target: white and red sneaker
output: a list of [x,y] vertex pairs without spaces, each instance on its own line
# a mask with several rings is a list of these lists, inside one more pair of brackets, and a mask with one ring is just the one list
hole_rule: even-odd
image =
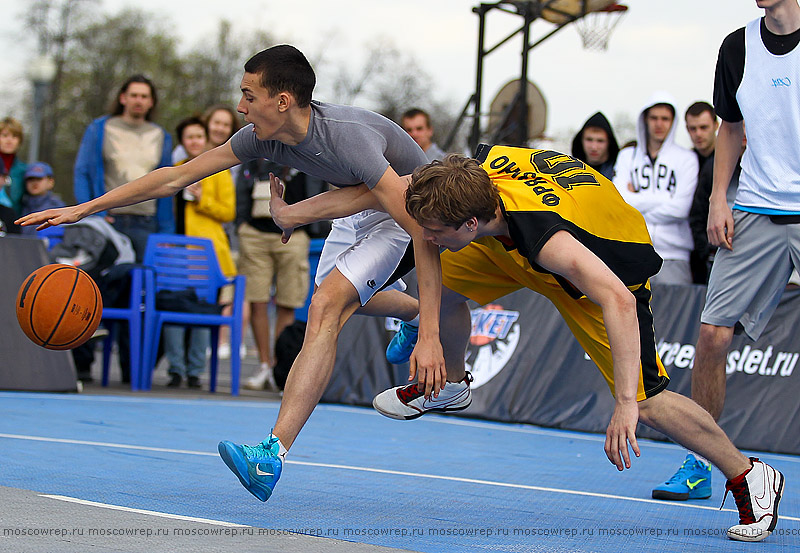
[[778,506],[784,486],[784,476],[779,471],[751,456],[752,467],[747,471],[726,483],[726,490],[723,504],[728,491],[732,492],[737,505],[740,517],[740,523],[730,528],[727,532],[728,538],[743,541],[760,541],[766,538],[775,528],[778,518]]
[[465,377],[457,382],[447,382],[443,390],[439,391],[438,397],[425,397],[423,392],[419,391],[416,383],[389,389],[377,395],[373,401],[373,406],[380,414],[394,419],[405,420],[415,419],[426,413],[433,412],[442,413],[466,409],[471,403],[471,395],[470,384],[472,380],[471,373],[467,372]]

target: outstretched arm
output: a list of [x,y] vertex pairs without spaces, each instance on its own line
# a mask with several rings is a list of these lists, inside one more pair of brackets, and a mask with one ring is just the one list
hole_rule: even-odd
[[327,191],[293,204],[287,204],[283,199],[285,184],[270,172],[270,185],[271,189],[270,210],[273,220],[283,231],[282,242],[287,242],[294,228],[320,221],[324,221],[348,216],[369,209],[383,210],[377,199],[364,184]]
[[19,219],[16,223],[24,226],[31,225],[38,225],[37,230],[56,225],[75,222],[87,216],[113,208],[130,205],[149,199],[168,197],[185,187],[206,177],[240,163],[240,160],[234,155],[229,142],[205,153],[182,165],[157,169],[141,177],[108,192],[99,197],[77,205],[64,208],[47,210],[30,214]]
[[615,409],[608,427],[605,448],[607,457],[620,470],[631,467],[628,442],[638,458],[640,453],[635,434],[639,413],[636,399],[639,379],[640,349],[636,300],[632,294],[607,265],[566,231],[559,231],[551,237],[537,255],[536,262],[543,267],[566,278],[589,299],[601,307],[612,354],[615,386]]

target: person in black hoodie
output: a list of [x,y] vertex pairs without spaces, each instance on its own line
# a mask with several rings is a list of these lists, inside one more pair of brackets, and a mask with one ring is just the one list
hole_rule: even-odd
[[614,175],[614,167],[619,150],[618,144],[610,124],[606,117],[601,112],[597,112],[586,121],[581,130],[574,138],[572,144],[572,156],[584,162],[610,180]]

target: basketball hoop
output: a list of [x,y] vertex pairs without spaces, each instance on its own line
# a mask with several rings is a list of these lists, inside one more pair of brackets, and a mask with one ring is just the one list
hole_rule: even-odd
[[610,35],[628,9],[627,6],[615,3],[613,3],[600,10],[590,12],[575,21],[574,23],[581,37],[585,49],[593,51],[607,51]]

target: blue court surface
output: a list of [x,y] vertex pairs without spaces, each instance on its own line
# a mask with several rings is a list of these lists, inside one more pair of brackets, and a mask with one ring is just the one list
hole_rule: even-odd
[[[798,550],[800,536],[800,458],[788,455],[756,454],[783,472],[787,479],[777,531],[758,545],[727,540],[725,530],[739,520],[732,496],[719,511],[725,482],[719,471],[714,473],[714,496],[707,501],[667,502],[650,500],[651,488],[674,473],[684,454],[675,444],[641,441],[642,455],[630,470],[620,473],[604,458],[603,436],[433,415],[409,422],[389,420],[369,409],[332,405],[319,405],[292,449],[272,499],[262,504],[245,491],[215,453],[220,439],[253,444],[266,436],[277,415],[279,403],[218,399],[184,399],[126,396],[0,393],[0,487],[36,492],[39,512],[27,513],[21,519],[46,528],[50,508],[67,503],[93,507],[91,517],[72,521],[75,528],[107,527],[103,513],[115,514],[114,525],[124,526],[125,516],[136,517],[136,525],[157,525],[163,519],[198,521],[219,527],[260,529],[259,551],[287,551],[270,537],[289,532],[318,537],[306,551],[327,551],[325,544],[350,543],[342,551],[399,549],[423,552],[589,552],[644,551],[683,552],[750,551],[769,552]],[[24,537],[3,536],[0,546],[5,551],[26,551]],[[150,551],[176,550],[177,543],[151,541]],[[204,539],[198,536],[188,550],[203,551]],[[49,551],[61,551],[59,539],[52,538]]]

